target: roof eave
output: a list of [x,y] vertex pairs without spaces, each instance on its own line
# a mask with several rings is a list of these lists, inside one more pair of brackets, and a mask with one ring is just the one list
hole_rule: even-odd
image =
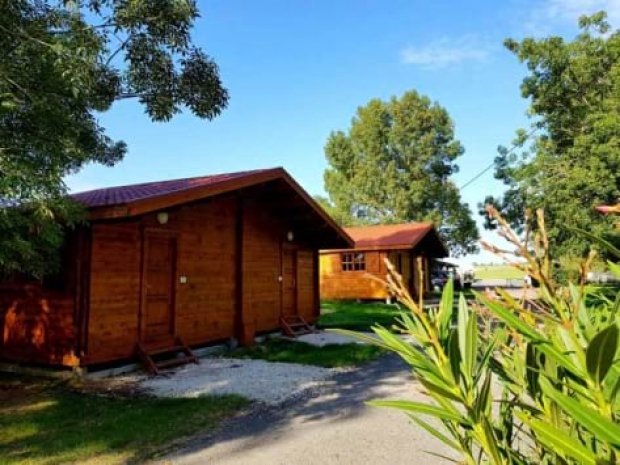
[[129,218],[177,206],[194,201],[234,191],[259,184],[280,179],[284,180],[325,222],[350,248],[354,245],[354,241],[323,209],[283,168],[273,168],[240,178],[226,180],[213,185],[196,187],[150,197],[121,204],[89,208],[87,215],[88,220],[93,221]]

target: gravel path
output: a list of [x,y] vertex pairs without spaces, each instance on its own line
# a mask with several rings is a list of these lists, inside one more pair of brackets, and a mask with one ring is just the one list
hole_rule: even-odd
[[195,439],[183,449],[155,463],[171,465],[358,465],[362,464],[383,465],[438,465],[451,463],[443,459],[427,454],[426,451],[453,457],[453,452],[418,427],[412,426],[406,415],[396,411],[365,406],[365,401],[380,398],[420,400],[425,399],[412,382],[406,366],[396,356],[388,355],[355,370],[336,374],[320,387],[306,392],[305,397],[288,400],[277,408],[257,409],[229,421],[213,436]]
[[236,394],[271,405],[276,405],[293,396],[298,395],[305,390],[319,385],[336,372],[330,369],[300,364],[267,362],[262,360],[217,358],[202,358],[199,365],[187,365],[167,375],[142,379],[139,386],[152,394],[162,397],[194,397],[210,394]]

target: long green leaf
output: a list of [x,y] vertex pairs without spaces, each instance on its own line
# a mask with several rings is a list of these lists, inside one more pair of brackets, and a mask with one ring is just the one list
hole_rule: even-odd
[[452,319],[454,295],[454,286],[453,281],[451,278],[446,284],[443,290],[438,312],[437,317],[439,336],[443,342],[449,335],[450,326]]
[[447,346],[449,359],[453,377],[457,385],[460,381],[460,377],[459,379],[461,367],[461,355],[459,347],[459,338],[457,329],[451,329],[449,338]]
[[598,411],[584,405],[574,398],[568,396],[555,389],[547,379],[540,378],[539,383],[545,395],[555,402],[572,418],[592,433],[598,439],[612,444],[616,446],[620,446],[620,426],[599,413]]
[[491,408],[491,382],[492,380],[491,371],[488,371],[474,404],[474,413],[478,419],[484,416],[489,415]]
[[613,363],[618,347],[618,341],[619,331],[617,325],[614,323],[601,331],[595,335],[588,345],[586,353],[586,363],[588,372],[594,381],[598,384],[602,383]]
[[443,397],[450,399],[454,401],[460,402],[463,400],[459,396],[459,392],[453,389],[445,383],[438,379],[434,379],[429,376],[423,376],[427,374],[425,372],[424,374],[420,374],[419,379],[420,383],[429,391]]
[[503,307],[500,303],[487,298],[479,294],[478,297],[484,305],[498,317],[512,328],[519,332],[533,341],[538,342],[546,341],[547,339],[523,321],[509,309]]
[[478,298],[499,318],[512,328],[528,338],[532,342],[537,343],[537,348],[546,355],[551,357],[557,362],[578,376],[584,376],[583,372],[569,357],[556,347],[542,335],[535,330],[523,321],[510,310],[505,308],[499,303],[478,295]]
[[413,421],[439,440],[453,449],[457,451],[462,452],[458,444],[449,438],[439,430],[420,418],[413,414],[409,414],[409,416]]
[[576,460],[581,465],[597,465],[597,458],[590,450],[579,443],[579,441],[567,434],[562,430],[543,421],[531,418],[523,413],[518,412],[516,415],[520,420],[531,428],[537,435],[537,439],[547,447],[562,456],[567,456]]
[[476,385],[480,379],[487,370],[491,370],[491,365],[490,367],[489,361],[495,349],[497,343],[499,339],[502,334],[497,332],[489,343],[483,354],[482,358],[479,360],[473,385]]
[[446,410],[440,407],[418,402],[406,401],[369,401],[368,405],[379,407],[387,407],[409,412],[432,416],[442,420],[451,421],[464,425],[468,425],[470,424],[469,420],[460,415]]
[[462,367],[462,372],[467,384],[471,386],[473,383],[473,362],[471,356],[472,337],[471,337],[469,329],[469,322],[472,317],[470,314],[466,301],[462,293],[459,298],[457,326],[458,336],[458,342]]
[[466,351],[465,355],[466,363],[466,369],[469,377],[471,380],[478,351],[478,328],[477,315],[474,313],[470,313],[467,324],[466,333]]

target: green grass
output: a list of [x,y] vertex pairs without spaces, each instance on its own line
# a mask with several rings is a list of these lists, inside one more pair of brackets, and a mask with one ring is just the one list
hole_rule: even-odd
[[318,321],[318,327],[323,328],[340,328],[363,331],[368,331],[373,325],[377,324],[388,327],[395,323],[396,319],[404,308],[382,303],[363,303],[348,301],[323,301],[321,304],[321,315]]
[[523,279],[525,275],[524,273],[516,268],[506,265],[490,265],[488,266],[476,266],[474,269],[474,273],[475,279],[480,279],[484,280],[491,279]]
[[382,349],[369,345],[352,343],[348,344],[331,344],[320,347],[301,342],[281,339],[268,339],[265,343],[249,347],[242,347],[230,352],[226,356],[241,358],[261,359],[273,362],[283,362],[305,364],[331,368],[353,366],[367,362],[377,358],[383,353]]
[[238,396],[204,397],[193,399],[159,399],[143,396],[103,397],[97,394],[76,392],[64,384],[36,381],[28,382],[14,375],[0,375],[0,465],[49,465],[71,462],[101,464],[115,464],[136,462],[166,449],[174,441],[186,436],[207,431],[215,427],[219,421],[247,405],[248,401]]

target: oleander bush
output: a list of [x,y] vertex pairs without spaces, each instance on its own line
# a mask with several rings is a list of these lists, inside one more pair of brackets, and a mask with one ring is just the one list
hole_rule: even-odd
[[[538,212],[536,233],[527,230],[522,241],[492,208],[490,212],[501,225],[501,235],[515,247],[515,251],[500,250],[488,245],[484,245],[524,271],[540,283],[536,298],[514,297],[502,290],[476,294],[476,304],[469,305],[463,297],[455,298],[452,282],[446,286],[439,306],[429,311],[411,297],[395,269],[390,264],[387,284],[409,310],[400,317],[397,329],[412,338],[411,344],[384,327],[373,327],[378,339],[361,335],[357,337],[400,355],[411,367],[417,382],[424,387],[429,402],[417,402],[393,400],[371,402],[374,406],[392,407],[406,412],[414,422],[457,452],[466,464],[506,464],[591,465],[614,464],[620,451],[620,435],[619,414],[620,366],[618,362],[620,293],[592,296],[597,290],[585,284],[585,274],[595,255],[593,251],[581,267],[581,277],[574,283],[559,287],[554,280],[543,214]],[[601,239],[590,237],[593,243],[620,258],[620,251]],[[609,268],[620,276],[620,266],[610,261]]]

